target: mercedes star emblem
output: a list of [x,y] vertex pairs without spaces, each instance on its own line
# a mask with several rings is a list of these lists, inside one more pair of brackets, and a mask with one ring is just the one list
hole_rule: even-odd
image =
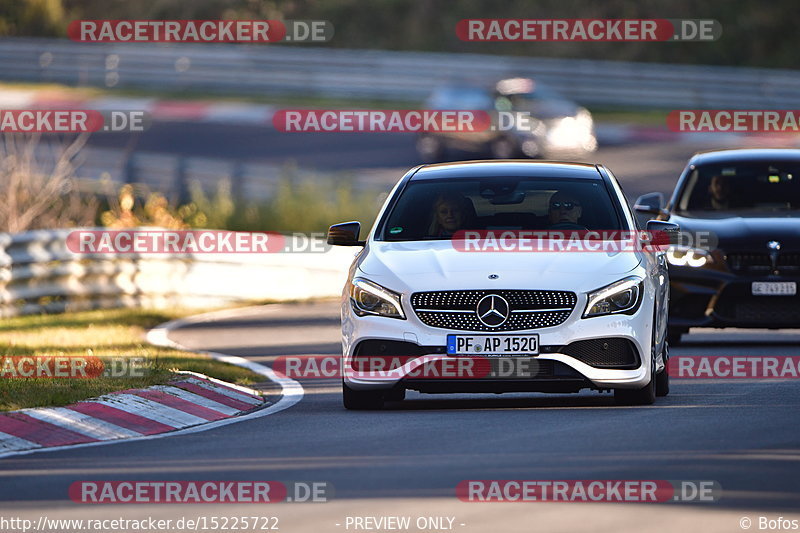
[[491,294],[483,297],[478,303],[476,307],[476,312],[480,322],[489,327],[497,327],[504,323],[508,318],[510,314],[510,310],[509,303],[501,296],[495,294]]

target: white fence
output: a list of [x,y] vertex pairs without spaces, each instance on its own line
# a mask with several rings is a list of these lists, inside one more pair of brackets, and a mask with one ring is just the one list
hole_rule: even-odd
[[334,248],[324,253],[214,254],[180,255],[156,254],[104,254],[82,255],[71,252],[65,244],[70,230],[49,230],[12,234],[0,234],[0,316],[115,307],[212,307],[234,302],[280,301],[339,296],[345,282],[347,270],[356,252],[354,248]]
[[435,87],[450,81],[484,83],[510,76],[531,76],[554,87],[582,104],[636,106],[662,108],[795,108],[800,98],[800,71],[790,70],[504,56],[490,55],[356,50],[294,46],[212,44],[82,43],[53,39],[8,38],[0,40],[0,79],[12,81],[52,82],[101,87],[138,87],[163,91],[198,91],[225,94],[256,94],[364,98],[380,100],[420,101]]

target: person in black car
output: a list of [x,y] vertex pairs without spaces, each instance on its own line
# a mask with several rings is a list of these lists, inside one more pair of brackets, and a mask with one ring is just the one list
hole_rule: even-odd
[[716,175],[712,177],[709,185],[708,190],[710,196],[707,208],[714,210],[726,210],[730,209],[731,199],[730,182],[728,177],[721,175]]

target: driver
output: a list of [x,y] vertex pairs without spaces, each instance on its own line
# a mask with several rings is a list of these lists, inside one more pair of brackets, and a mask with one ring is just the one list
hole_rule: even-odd
[[716,175],[712,177],[708,189],[710,197],[708,206],[712,209],[717,210],[725,210],[730,209],[730,182],[725,175]]
[[550,229],[569,229],[579,225],[578,221],[582,214],[582,207],[579,201],[573,196],[567,192],[559,191],[551,196],[550,200],[548,217],[549,216]]

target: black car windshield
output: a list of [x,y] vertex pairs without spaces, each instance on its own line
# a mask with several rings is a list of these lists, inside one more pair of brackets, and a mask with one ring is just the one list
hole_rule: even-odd
[[751,162],[704,165],[696,167],[688,177],[686,184],[676,206],[676,211],[703,211],[734,212],[753,211],[764,212],[795,211],[800,210],[800,162]]
[[627,224],[621,219],[620,207],[614,200],[601,179],[551,179],[543,178],[497,177],[492,179],[474,178],[411,181],[404,189],[376,234],[380,240],[395,241],[408,241],[438,239],[449,239],[460,230],[629,230]]

